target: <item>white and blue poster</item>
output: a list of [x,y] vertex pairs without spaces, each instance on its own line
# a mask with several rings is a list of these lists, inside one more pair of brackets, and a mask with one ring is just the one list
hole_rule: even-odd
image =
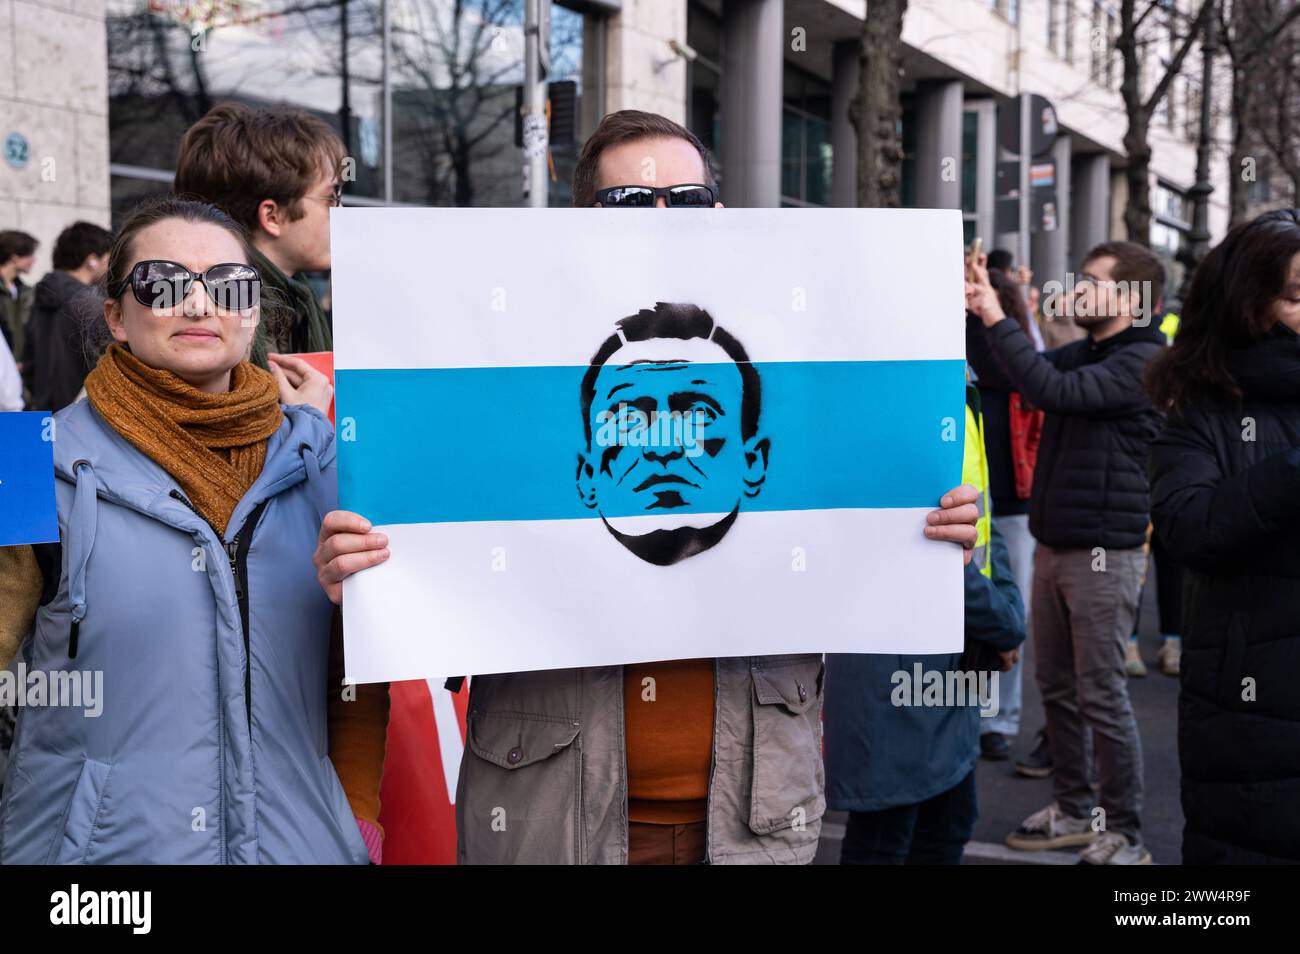
[[965,376],[961,213],[947,210],[706,210],[343,209],[333,212],[333,288],[340,506],[362,514],[390,537],[390,560],[344,583],[347,677],[360,682],[629,663],[666,659],[815,652],[933,653],[959,651],[962,644],[962,556],[959,547],[924,539],[925,516],[961,478]]

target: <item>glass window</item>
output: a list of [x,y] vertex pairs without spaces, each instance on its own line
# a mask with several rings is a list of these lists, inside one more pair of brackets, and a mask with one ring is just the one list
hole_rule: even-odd
[[1161,182],[1157,181],[1152,196],[1152,203],[1153,209],[1157,214],[1178,224],[1187,224],[1189,220],[1188,213],[1188,204],[1185,195]]
[[1068,63],[1074,64],[1074,38],[1076,13],[1074,0],[1065,0],[1064,17],[1062,26],[1064,43],[1064,57]]
[[1091,51],[1090,68],[1090,78],[1095,83],[1101,83],[1105,73],[1105,61],[1107,54],[1108,45],[1105,41],[1103,32],[1106,23],[1102,0],[1094,0],[1091,17],[1089,45]]
[[[345,183],[345,200],[384,200],[383,0],[205,0],[107,0],[110,147],[115,208],[141,189],[133,180],[156,184],[170,177],[183,131],[218,102],[233,100],[256,106],[284,105],[309,110],[337,130],[353,163],[354,179]],[[388,72],[392,101],[392,201],[426,205],[519,205],[522,201],[523,150],[516,144],[517,106],[523,75],[523,0],[388,0],[391,42]],[[551,120],[571,119],[572,139],[552,141],[550,203],[558,206],[570,203],[572,170],[589,120],[582,104],[599,108],[603,69],[598,17],[554,4],[551,17]]]
[[120,227],[127,213],[144,200],[168,197],[171,193],[171,176],[150,179],[112,175],[110,181],[112,228],[115,230]]
[[306,5],[288,0],[212,0],[199,4],[184,0],[106,0],[106,27],[108,52],[110,161],[116,165],[158,170],[173,170],[180,139],[186,128],[221,101],[233,100],[255,106],[286,104],[304,109],[332,124],[355,162],[355,180],[346,184],[349,193],[377,197],[381,191],[380,77],[379,0],[320,0]]
[[916,136],[917,126],[914,97],[910,94],[904,94],[901,98],[902,107],[899,124],[899,133],[903,155],[900,165],[899,180],[899,203],[901,207],[912,208],[916,206],[916,153],[917,149]]
[[784,72],[782,146],[782,201],[795,205],[827,205],[830,199],[833,162],[830,123],[830,85],[816,77],[787,66]]
[[964,110],[963,115],[961,173],[962,177],[961,192],[961,204],[964,213],[975,213],[977,209],[977,174],[979,114],[973,110]]
[[723,57],[722,22],[718,13],[693,0],[687,8],[687,45],[696,52],[696,59],[687,63],[687,84],[689,92],[687,107],[687,126],[711,152],[717,165],[721,165],[721,86]]
[[[392,45],[393,161],[394,199],[399,202],[440,206],[521,206],[523,154],[516,144],[516,119],[524,68],[523,0],[488,0],[454,3],[444,0],[393,0]],[[547,83],[575,80],[579,99],[583,88],[583,15],[554,5],[551,24],[551,68]],[[549,204],[568,206],[577,147],[553,145]],[[562,87],[552,88],[552,110]],[[575,115],[581,115],[580,103],[575,105]]]

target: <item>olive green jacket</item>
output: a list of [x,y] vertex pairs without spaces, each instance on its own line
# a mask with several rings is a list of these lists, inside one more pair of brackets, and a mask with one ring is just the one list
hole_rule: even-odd
[[0,324],[5,330],[5,336],[10,342],[11,351],[16,361],[22,362],[27,323],[30,316],[33,298],[33,289],[19,280],[17,284],[18,294],[16,298],[8,293],[6,289],[0,287]]

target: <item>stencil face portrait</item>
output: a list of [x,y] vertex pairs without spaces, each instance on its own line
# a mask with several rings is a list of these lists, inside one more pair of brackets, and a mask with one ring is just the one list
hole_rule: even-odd
[[611,535],[636,556],[655,565],[670,565],[715,546],[735,522],[744,501],[759,495],[765,478],[771,441],[758,433],[761,383],[742,346],[704,311],[693,305],[663,303],[623,320],[592,359],[582,384],[581,405],[586,444],[578,460],[577,489],[585,506],[597,512]]

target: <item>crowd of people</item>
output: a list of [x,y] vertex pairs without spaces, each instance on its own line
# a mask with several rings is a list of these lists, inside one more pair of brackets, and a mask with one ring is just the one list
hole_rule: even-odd
[[[1052,778],[1052,800],[1006,836],[1014,850],[1079,848],[1082,864],[1149,864],[1142,836],[1143,755],[1127,682],[1143,665],[1133,636],[1152,549],[1159,569],[1163,670],[1181,677],[1179,740],[1187,862],[1300,862],[1300,701],[1288,684],[1300,671],[1300,549],[1291,533],[1300,518],[1300,211],[1272,212],[1232,230],[1197,269],[1174,336],[1161,322],[1165,268],[1147,248],[1116,240],[1086,251],[1072,294],[1047,307],[1004,251],[966,261],[967,390],[962,484],[945,494],[921,531],[938,546],[964,547],[965,650],[947,656],[807,655],[684,660],[603,668],[475,676],[455,810],[461,863],[810,863],[827,809],[848,812],[841,859],[844,864],[959,863],[978,816],[977,759],[1006,759],[1020,730],[1025,638],[1047,718],[1021,773]],[[389,699],[386,685],[342,686],[342,581],[390,558],[389,540],[362,515],[338,510],[330,381],[297,355],[332,349],[330,318],[304,274],[330,269],[329,209],[340,204],[344,147],[330,127],[298,111],[220,104],[181,140],[173,194],[130,211],[115,233],[78,221],[57,238],[50,275],[28,288],[37,242],[21,231],[0,232],[0,409],[54,411],[59,542],[0,548],[0,666],[103,675],[108,697],[98,719],[57,705],[21,708],[2,787],[0,863],[381,863],[379,803]],[[576,207],[721,207],[709,153],[694,134],[662,116],[630,110],[607,115],[586,141],[573,178]],[[910,704],[895,692],[898,673],[916,670],[996,680],[998,704]],[[654,677],[654,706],[641,690]]]

